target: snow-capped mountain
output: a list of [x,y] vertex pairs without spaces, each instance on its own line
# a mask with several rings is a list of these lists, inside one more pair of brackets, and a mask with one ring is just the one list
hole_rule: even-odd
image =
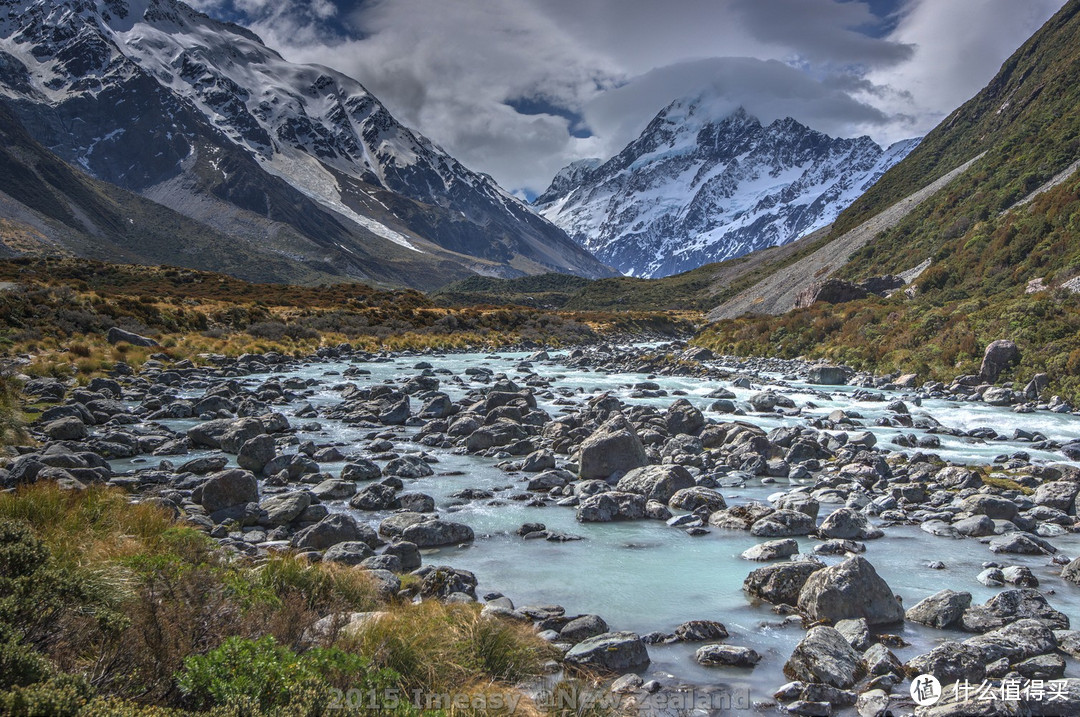
[[604,262],[633,276],[653,277],[669,275],[794,240],[829,223],[894,164],[901,160],[916,146],[918,140],[905,140],[884,150],[867,137],[851,139],[832,138],[786,117],[765,126],[741,108],[722,119],[710,112],[708,100],[697,98],[675,101],[659,113],[639,136],[610,161],[582,160],[562,169],[549,187],[534,203],[539,213],[554,222]]
[[331,273],[430,287],[474,272],[505,276],[556,270],[591,276],[609,275],[611,271],[486,176],[469,170],[423,136],[402,125],[357,81],[322,66],[290,64],[245,28],[215,20],[175,0],[0,0],[0,91],[36,141],[93,176],[137,192],[241,240]]

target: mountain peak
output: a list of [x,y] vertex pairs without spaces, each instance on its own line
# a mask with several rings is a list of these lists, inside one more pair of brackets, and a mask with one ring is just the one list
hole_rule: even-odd
[[685,271],[710,262],[736,257],[754,250],[787,243],[827,224],[893,164],[913,148],[913,144],[895,145],[885,152],[868,137],[854,139],[832,138],[787,116],[765,126],[742,105],[735,108],[707,93],[674,100],[656,115],[643,132],[615,157],[584,172],[572,165],[559,173],[547,191],[537,199],[537,209],[601,259],[630,275],[654,277]]

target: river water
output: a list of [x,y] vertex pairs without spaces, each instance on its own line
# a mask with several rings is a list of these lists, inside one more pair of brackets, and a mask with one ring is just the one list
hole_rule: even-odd
[[[754,670],[700,667],[693,659],[694,645],[649,646],[652,664],[646,676],[670,684],[722,685],[749,693],[751,700],[766,700],[785,681],[781,667],[805,632],[797,625],[786,624],[766,605],[752,605],[740,587],[748,572],[762,565],[739,559],[740,552],[760,541],[745,532],[715,530],[696,538],[658,521],[579,524],[571,507],[530,507],[504,497],[522,491],[525,474],[508,475],[491,459],[427,448],[438,460],[432,477],[407,482],[406,491],[429,493],[445,516],[473,527],[477,537],[470,546],[425,551],[425,563],[450,565],[475,572],[479,580],[478,595],[498,590],[518,604],[559,604],[570,614],[597,613],[615,630],[669,631],[687,620],[706,619],[723,621],[732,636],[725,642],[754,648],[764,657]],[[975,581],[984,561],[1029,566],[1050,594],[1050,603],[1080,624],[1080,589],[1061,580],[1048,557],[995,555],[978,540],[934,537],[915,526],[891,526],[884,538],[867,542],[866,557],[908,607],[944,587],[972,592],[974,605],[999,592]],[[463,372],[469,366],[482,366],[521,380],[530,371],[517,368],[525,353],[410,356],[360,365],[371,375],[345,378],[338,375],[352,363],[311,363],[284,375],[320,380],[303,400],[282,410],[296,427],[310,422],[292,415],[299,405],[330,406],[341,401],[334,385],[397,381],[420,373],[412,367],[421,360],[466,379],[466,385],[455,384],[443,373],[440,389],[456,400],[476,386]],[[928,414],[944,425],[965,430],[988,425],[1004,435],[1019,427],[1063,442],[1080,436],[1080,416],[1044,412],[1021,414],[979,403],[924,399],[920,408],[909,403],[913,415]],[[887,444],[900,430],[872,427],[873,419],[885,413],[885,402],[853,402],[851,387],[828,388],[788,384],[783,388],[803,410],[803,417],[748,415],[737,418],[769,428],[803,423],[807,416],[826,415],[837,408],[860,413],[882,447],[903,450]],[[534,364],[531,370],[552,381],[553,388],[571,388],[580,399],[609,390],[624,400],[666,407],[678,397],[631,399],[630,386],[648,377],[641,374],[613,374],[568,368],[554,361]],[[1029,444],[1000,441],[985,442],[941,435],[942,447],[932,451],[951,461],[985,464],[997,456],[1025,449],[1035,460],[1061,462],[1061,455],[1031,451]],[[711,419],[730,420],[708,411],[707,394],[720,386],[734,392],[740,402],[761,388],[734,389],[728,381],[662,377],[649,378],[669,392],[681,391]],[[965,635],[907,624],[897,630],[912,645],[893,650],[902,661],[921,653],[942,639],[962,639]],[[355,429],[320,416],[321,431],[299,434],[300,440],[344,444],[354,451],[371,429]],[[729,504],[761,499],[789,487],[785,479],[767,486],[755,478],[740,486],[720,488]],[[584,540],[561,543],[521,539],[515,532],[525,522],[543,522],[548,528],[582,536]],[[467,487],[496,491],[496,502],[482,500],[459,505],[449,495]],[[419,448],[409,440],[416,428],[388,429],[399,453]],[[1065,556],[1080,555],[1080,534],[1052,539]],[[345,510],[376,527],[385,514],[354,511],[338,502],[331,510]],[[563,407],[540,398],[539,405],[555,417]],[[802,552],[810,553],[816,540],[799,538]],[[241,379],[254,386],[277,373]],[[1069,660],[1067,676],[1080,676],[1076,661]],[[195,421],[168,421],[175,430],[191,426]],[[119,471],[138,466],[139,462],[116,461]],[[946,563],[944,571],[926,567],[934,559]],[[822,518],[840,505],[822,505]],[[327,464],[322,469],[336,473],[341,465]]]

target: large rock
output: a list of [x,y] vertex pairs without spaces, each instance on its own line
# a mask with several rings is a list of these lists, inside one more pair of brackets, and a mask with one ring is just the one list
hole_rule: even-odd
[[259,474],[266,465],[275,457],[276,447],[274,438],[266,434],[256,436],[243,443],[237,455],[237,462],[241,467]]
[[695,486],[694,479],[686,469],[681,466],[668,464],[647,466],[633,469],[618,481],[617,490],[623,492],[639,494],[650,500],[655,500],[666,504],[676,492]]
[[402,540],[413,543],[420,548],[424,548],[458,544],[473,541],[475,536],[473,531],[469,526],[455,522],[436,519],[412,524],[405,527],[400,536]]
[[859,655],[836,629],[828,626],[818,626],[810,629],[804,638],[796,647],[783,669],[785,675],[790,679],[811,683],[822,683],[841,689],[849,689],[855,685],[863,675],[864,671]]
[[1080,490],[1080,483],[1067,480],[1059,480],[1039,485],[1031,499],[1037,504],[1057,509],[1070,514],[1075,514],[1075,500]]
[[841,279],[831,278],[821,282],[815,282],[797,294],[795,298],[795,308],[807,308],[818,302],[833,303],[844,303],[865,298],[870,294],[866,289],[853,283]]
[[844,507],[838,509],[825,518],[818,530],[819,535],[828,538],[865,540],[882,537],[883,533],[880,529],[873,526],[865,515],[850,508]]
[[983,381],[991,383],[995,382],[1001,373],[1020,360],[1020,352],[1015,343],[1009,340],[997,340],[992,342],[986,347],[979,374],[979,378]]
[[51,440],[64,441],[76,441],[86,438],[89,434],[89,430],[85,424],[80,418],[73,416],[67,416],[51,421],[44,426],[42,430]]
[[591,614],[577,617],[564,625],[560,632],[561,640],[574,644],[609,632],[609,626],[600,616]]
[[622,475],[629,471],[647,464],[648,458],[641,442],[633,428],[623,416],[617,415],[605,423],[583,442],[580,450],[579,467],[579,476],[584,479],[607,479],[614,475]]
[[238,454],[243,445],[248,441],[266,432],[263,422],[259,418],[245,417],[231,422],[220,435],[219,440],[220,448],[227,453]]
[[801,561],[775,564],[759,568],[751,572],[744,581],[743,590],[752,597],[774,604],[796,605],[803,587],[810,576],[825,567],[817,561]]
[[258,501],[258,481],[251,472],[240,469],[229,469],[212,474],[208,480],[201,486],[201,494],[198,501],[208,513],[212,513],[236,506]]
[[152,347],[159,346],[157,340],[115,327],[113,327],[108,330],[106,338],[110,344],[125,342],[134,346],[145,347]]
[[1069,562],[1061,571],[1061,577],[1065,580],[1075,585],[1080,585],[1080,557],[1078,557]]
[[969,496],[962,501],[963,508],[971,513],[985,515],[992,519],[1012,520],[1018,514],[1018,509],[1015,503],[1009,499],[993,495],[980,493]]
[[815,530],[815,519],[803,512],[791,510],[777,510],[753,523],[750,529],[751,535],[758,537],[786,537],[808,535]]
[[306,528],[295,534],[291,541],[291,545],[296,549],[323,550],[339,543],[353,541],[366,542],[371,548],[378,544],[378,538],[369,526],[358,524],[350,515],[336,513],[327,516],[317,523]]
[[683,434],[696,435],[704,428],[706,421],[701,411],[696,408],[686,399],[679,399],[669,407],[665,417],[669,435],[674,436]]
[[690,511],[706,510],[710,514],[728,507],[721,493],[700,485],[679,490],[668,500],[668,505],[672,508]]
[[259,522],[265,525],[275,526],[287,524],[297,519],[311,504],[311,495],[306,491],[294,491],[265,498],[260,504],[260,509],[265,512],[265,517]]
[[371,460],[363,459],[347,463],[342,468],[340,476],[342,481],[366,481],[378,479],[381,475],[381,471],[378,465]]
[[996,630],[967,639],[964,644],[980,650],[984,661],[988,664],[1003,658],[1008,658],[1011,663],[1052,652],[1057,648],[1058,643],[1051,629],[1037,619],[1021,619]]
[[863,617],[870,626],[902,622],[905,613],[889,587],[868,561],[860,556],[854,556],[837,565],[827,567],[810,575],[799,594],[798,608],[812,619],[834,621]]
[[811,384],[820,385],[846,385],[848,372],[843,367],[828,365],[817,365],[809,368],[807,382]]
[[702,646],[695,652],[695,659],[699,664],[707,666],[726,666],[752,668],[761,660],[761,655],[750,648],[739,646],[715,644]]
[[390,461],[385,467],[384,472],[387,476],[394,476],[411,479],[416,479],[433,475],[434,471],[426,461],[421,457],[417,455],[404,455]]
[[577,521],[582,522],[608,522],[616,520],[636,520],[646,517],[647,498],[639,494],[616,491],[609,491],[587,497],[580,502],[577,513]]
[[565,662],[609,673],[622,673],[640,671],[649,666],[650,660],[645,644],[637,634],[630,632],[609,632],[587,639],[577,644],[566,653]]
[[792,538],[768,541],[755,545],[742,552],[740,557],[746,560],[765,562],[789,557],[799,553],[798,543]]
[[906,611],[905,616],[907,620],[941,629],[950,628],[959,624],[965,611],[970,607],[972,598],[971,594],[967,592],[958,592],[948,589],[944,589],[922,600]]
[[986,675],[986,665],[981,650],[977,647],[950,641],[937,646],[927,653],[914,657],[905,664],[905,672],[912,677],[923,674],[933,675],[943,684],[948,684],[966,679],[975,684],[980,684]]

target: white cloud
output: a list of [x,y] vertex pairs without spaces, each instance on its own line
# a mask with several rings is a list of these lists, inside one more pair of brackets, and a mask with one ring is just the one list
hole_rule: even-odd
[[[709,88],[722,106],[745,106],[764,121],[787,114],[821,131],[849,136],[866,133],[883,143],[923,133],[987,82],[1003,60],[1064,2],[1054,0],[895,0],[899,22],[885,38],[863,33],[877,21],[865,1],[826,0],[486,0],[369,0],[350,10],[329,0],[198,0],[210,13],[224,5],[249,17],[249,25],[289,60],[325,64],[359,79],[401,120],[424,133],[472,168],[489,173],[510,190],[541,191],[557,170],[574,159],[615,154],[662,108],[676,98]],[[523,115],[505,103],[520,98],[533,98],[584,116],[596,136],[584,140],[571,135],[571,122],[557,114]]]

